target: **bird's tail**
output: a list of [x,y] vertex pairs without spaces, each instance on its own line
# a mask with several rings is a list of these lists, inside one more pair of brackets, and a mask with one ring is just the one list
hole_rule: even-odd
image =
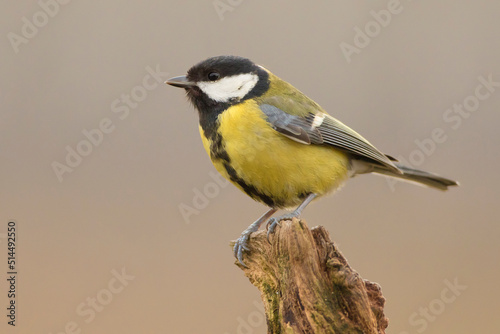
[[442,177],[438,175],[420,170],[414,169],[403,165],[395,161],[394,164],[403,174],[397,174],[396,172],[386,169],[382,166],[373,166],[372,172],[389,176],[401,179],[406,181],[419,183],[427,186],[445,191],[451,186],[457,186],[458,182]]

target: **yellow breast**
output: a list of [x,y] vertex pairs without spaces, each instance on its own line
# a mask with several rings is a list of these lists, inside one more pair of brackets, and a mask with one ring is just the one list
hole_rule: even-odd
[[[255,199],[264,202],[266,201],[251,194],[242,187],[242,182],[254,188],[258,192],[272,199],[274,203],[266,203],[270,206],[281,207],[297,206],[308,193],[315,193],[321,196],[337,188],[348,176],[348,158],[346,154],[329,146],[300,144],[280,134],[271,127],[256,103],[250,99],[242,103],[227,109],[219,117],[219,124],[218,133],[222,136],[223,147],[229,157],[229,165],[239,177],[239,182],[230,176],[224,162],[218,159],[211,159],[215,167],[221,174]],[[200,131],[204,146],[210,156],[210,140],[205,137],[203,131],[200,126]]]

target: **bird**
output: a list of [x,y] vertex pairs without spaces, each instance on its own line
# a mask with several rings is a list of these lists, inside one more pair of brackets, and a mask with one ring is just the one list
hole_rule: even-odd
[[[188,99],[199,113],[199,130],[204,147],[217,171],[233,184],[253,199],[266,205],[270,209],[245,229],[236,241],[233,248],[234,255],[241,265],[246,266],[243,253],[249,251],[250,234],[257,231],[263,223],[267,222],[267,239],[274,232],[280,221],[300,216],[305,207],[312,201],[337,190],[349,179],[360,174],[375,173],[408,181],[441,190],[446,190],[451,186],[458,186],[457,182],[434,174],[403,165],[394,158],[381,152],[362,136],[329,114],[318,104],[289,83],[281,79],[265,68],[244,57],[225,55],[211,57],[196,64],[187,71],[187,75],[174,77],[164,82],[169,85],[185,89]],[[294,210],[278,217],[271,217],[280,209],[295,208]]]

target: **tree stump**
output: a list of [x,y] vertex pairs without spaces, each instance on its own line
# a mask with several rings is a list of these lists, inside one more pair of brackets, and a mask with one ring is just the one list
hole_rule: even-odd
[[321,225],[310,230],[304,220],[293,219],[293,221],[283,221],[270,238],[271,244],[266,240],[266,231],[258,231],[252,235],[249,245],[250,251],[245,254],[244,261],[248,268],[241,266],[237,260],[236,263],[244,272],[252,284],[260,290],[265,309],[269,333],[347,333],[384,334],[389,322],[383,312],[385,300],[378,284],[363,279],[349,265],[347,261],[331,240],[327,231]]

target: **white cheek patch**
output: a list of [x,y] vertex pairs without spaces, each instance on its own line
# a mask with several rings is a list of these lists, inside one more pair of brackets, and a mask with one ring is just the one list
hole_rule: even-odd
[[198,82],[197,85],[205,94],[213,100],[219,102],[227,102],[233,99],[241,99],[251,91],[257,83],[259,78],[256,74],[250,73],[236,75],[225,77],[219,80],[213,82],[209,81]]

